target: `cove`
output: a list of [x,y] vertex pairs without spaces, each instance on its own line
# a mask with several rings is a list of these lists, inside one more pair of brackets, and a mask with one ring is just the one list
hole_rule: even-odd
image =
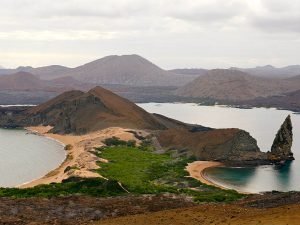
[[58,167],[62,163],[66,156],[63,145],[54,140],[41,136],[33,134],[22,129],[0,129],[0,187],[12,187],[20,185],[42,177],[52,170]]
[[256,139],[261,150],[266,152],[270,149],[276,134],[280,126],[289,113],[292,118],[294,138],[292,150],[296,160],[284,166],[279,167],[274,165],[243,168],[232,168],[224,167],[207,169],[204,174],[208,179],[217,184],[231,189],[235,189],[240,191],[253,193],[276,190],[277,191],[290,191],[295,190],[300,191],[300,115],[286,110],[279,110],[272,108],[256,108],[248,109],[232,108],[224,106],[204,106],[192,103],[144,103],[138,105],[149,112],[161,114],[184,122],[198,124],[214,128],[239,128],[248,131]]

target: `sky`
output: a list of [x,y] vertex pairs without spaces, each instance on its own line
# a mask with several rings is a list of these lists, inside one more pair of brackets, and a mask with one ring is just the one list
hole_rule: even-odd
[[245,67],[252,67],[270,64],[279,67],[290,65],[300,64],[300,0],[295,0],[0,0],[0,65],[9,68],[29,65],[33,67],[56,64],[74,67],[108,55],[139,54],[165,69],[182,68],[227,68],[232,66]]

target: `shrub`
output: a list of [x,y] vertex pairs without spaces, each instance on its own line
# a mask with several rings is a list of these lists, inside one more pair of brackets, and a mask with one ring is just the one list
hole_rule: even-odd
[[72,150],[73,149],[73,145],[69,144],[68,144],[63,148],[66,150]]
[[136,145],[136,141],[134,140],[125,141],[120,139],[120,138],[113,136],[112,138],[108,138],[103,141],[103,143],[107,146],[122,146],[135,147]]

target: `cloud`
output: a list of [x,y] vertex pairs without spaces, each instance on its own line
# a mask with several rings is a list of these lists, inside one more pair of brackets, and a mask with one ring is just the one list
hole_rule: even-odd
[[205,1],[193,1],[188,0],[184,1],[180,1],[180,4],[172,4],[173,6],[167,13],[172,17],[189,21],[197,22],[202,23],[208,23],[208,24],[216,22],[225,23],[234,18],[241,15],[245,6],[241,1],[225,1],[219,0],[209,1],[203,0]]
[[[290,62],[295,64],[300,55],[296,50],[299,46],[300,18],[300,0],[253,0],[249,1],[239,0],[103,0],[0,0],[0,48],[2,57],[9,56],[13,50],[15,56],[19,50],[20,57],[9,57],[10,65],[16,65],[25,64],[21,61],[26,53],[37,60],[30,60],[36,64],[41,62],[37,57],[44,53],[43,64],[49,59],[49,63],[59,54],[69,56],[61,58],[70,65],[77,65],[80,60],[84,63],[88,61],[79,55],[89,58],[96,58],[111,54],[128,54],[135,53],[148,56],[156,62],[162,61],[169,68],[180,66],[188,67],[189,62],[195,67],[209,67],[242,64],[249,66],[249,63],[269,64],[268,60],[279,64]],[[69,55],[74,55],[73,60]]]
[[113,32],[101,32],[84,30],[76,31],[38,31],[32,30],[34,31],[20,31],[4,32],[0,32],[0,40],[19,40],[24,41],[28,40],[33,41],[69,41],[80,40],[89,41],[107,39],[112,39],[118,36],[117,33]]
[[289,32],[300,33],[300,2],[296,0],[285,1],[279,0],[261,0],[260,3],[261,5],[260,10],[254,10],[249,16],[250,24],[264,32]]

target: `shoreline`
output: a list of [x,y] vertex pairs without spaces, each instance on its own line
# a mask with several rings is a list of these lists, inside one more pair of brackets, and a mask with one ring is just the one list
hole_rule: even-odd
[[208,168],[215,167],[224,166],[224,164],[220,162],[212,161],[197,161],[190,163],[186,166],[186,170],[192,178],[196,179],[205,184],[218,187],[222,189],[226,189],[228,188],[219,185],[206,178],[206,177],[204,174],[204,170]]
[[[205,175],[205,170],[209,168],[216,167],[223,167],[226,165],[222,163],[214,161],[194,161],[196,162],[189,163],[187,167],[186,165],[186,169],[189,173],[192,178],[196,179],[205,184],[213,186],[226,190],[230,190],[231,189],[226,186],[221,185],[208,178],[206,174]],[[244,194],[251,194],[253,193],[247,192],[246,192],[234,189],[236,191],[239,193]]]
[[63,180],[68,178],[72,176],[76,176],[86,178],[96,178],[94,177],[104,178],[98,173],[94,171],[99,168],[97,162],[101,161],[105,162],[107,160],[99,158],[94,153],[94,148],[103,146],[102,141],[113,136],[115,136],[125,140],[131,140],[133,139],[137,141],[133,134],[128,132],[131,129],[125,129],[117,127],[106,128],[106,129],[89,133],[84,135],[58,134],[49,133],[52,127],[50,126],[38,126],[34,127],[24,127],[28,132],[32,132],[33,134],[40,135],[45,137],[56,141],[64,146],[71,145],[71,149],[68,150],[64,149],[66,156],[62,163],[58,167],[53,169],[43,176],[39,178],[24,183],[17,186],[19,188],[27,188],[36,186],[42,184],[59,183]]
[[20,188],[24,188],[28,185],[37,181],[41,180],[45,177],[50,173],[55,170],[61,167],[66,160],[68,155],[68,153],[65,149],[66,144],[64,143],[63,142],[51,137],[44,134],[41,134],[38,130],[34,130],[34,128],[28,127],[24,127],[24,130],[26,130],[28,134],[36,135],[41,136],[45,138],[49,139],[56,142],[62,146],[64,153],[65,157],[64,158],[57,167],[54,168],[50,170],[50,171],[43,175],[30,181],[28,181],[14,187]]

